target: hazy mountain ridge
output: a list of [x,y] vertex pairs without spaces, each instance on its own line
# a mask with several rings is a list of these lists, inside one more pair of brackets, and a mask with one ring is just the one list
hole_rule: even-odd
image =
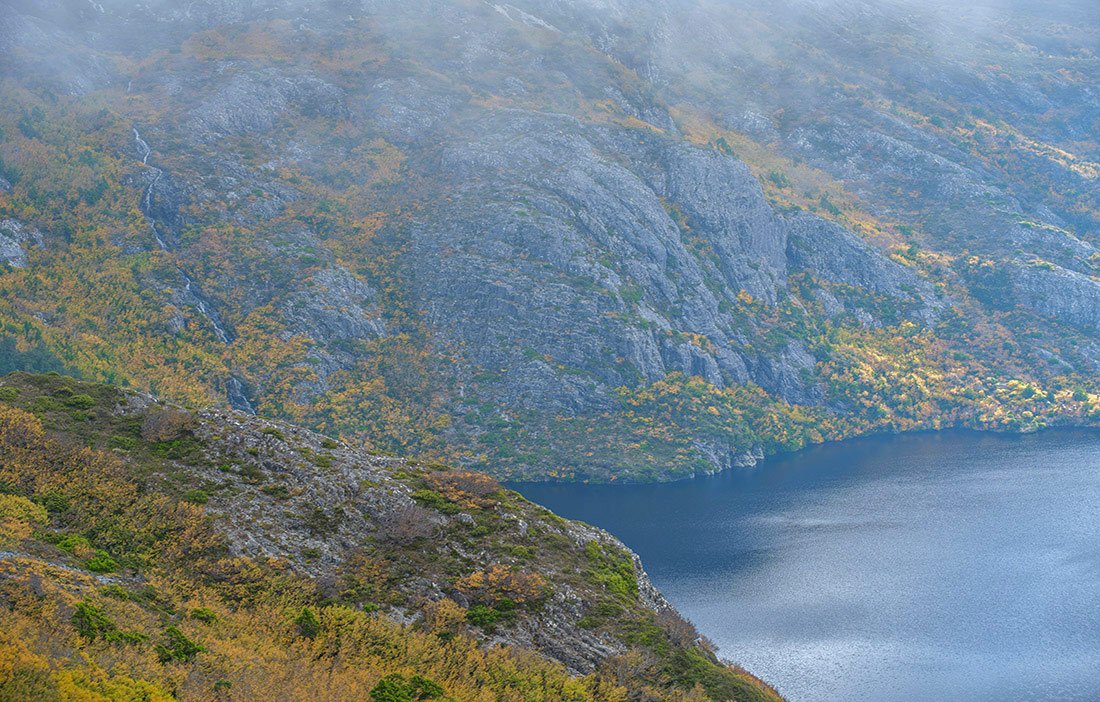
[[[2,200],[6,215],[47,233],[48,244],[9,274],[3,320],[29,368],[52,361],[96,378],[120,379],[194,402],[233,401],[393,451],[450,455],[507,476],[664,477],[748,462],[765,453],[862,432],[949,426],[1024,428],[1089,419],[1097,410],[1096,269],[1095,86],[1088,81],[1097,29],[1085,4],[1053,9],[1040,22],[1011,6],[992,6],[959,19],[948,10],[897,3],[791,3],[766,11],[736,3],[354,3],[232,2],[92,4],[7,2],[3,68],[12,102],[5,119],[4,173],[20,176]],[[89,290],[73,291],[65,276],[72,266],[97,272]],[[145,310],[138,321],[107,325],[121,308]],[[1050,62],[1020,43],[1042,36]],[[67,165],[45,170],[36,162],[43,151]]]

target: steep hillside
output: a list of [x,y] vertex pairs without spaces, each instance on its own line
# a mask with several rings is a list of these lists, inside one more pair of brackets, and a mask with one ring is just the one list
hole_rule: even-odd
[[500,476],[575,479],[662,479],[751,463],[761,455],[861,433],[960,426],[1020,430],[1100,418],[1100,283],[1097,276],[1097,16],[1089,1],[1038,10],[1005,2],[963,10],[900,0],[788,1],[764,8],[753,2],[619,3],[578,0],[385,2],[0,0],[0,288],[0,371],[52,369],[146,390],[177,402],[226,405],[300,423],[377,451],[450,460]]
[[192,412],[155,402],[146,396],[54,376],[14,374],[0,379],[0,700],[83,700],[418,700],[779,700],[778,696],[745,672],[719,662],[705,640],[662,599],[631,552],[603,531],[559,518],[480,474],[371,455],[302,429],[228,410]]

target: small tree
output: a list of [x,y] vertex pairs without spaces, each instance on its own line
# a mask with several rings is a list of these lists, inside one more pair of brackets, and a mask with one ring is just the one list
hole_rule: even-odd
[[301,613],[295,618],[295,623],[301,636],[312,639],[316,637],[321,631],[321,622],[313,610],[307,607],[302,609]]

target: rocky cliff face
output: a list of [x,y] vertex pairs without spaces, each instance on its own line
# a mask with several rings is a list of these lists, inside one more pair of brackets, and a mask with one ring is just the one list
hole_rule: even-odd
[[[245,1],[133,4],[6,1],[0,56],[11,95],[2,177],[19,176],[2,203],[46,234],[45,278],[69,256],[120,262],[95,289],[123,290],[149,307],[149,329],[120,328],[94,351],[75,347],[97,325],[71,313],[73,298],[23,304],[18,278],[4,319],[59,354],[59,362],[174,392],[289,417],[394,451],[440,452],[459,445],[459,458],[507,474],[574,473],[604,447],[668,445],[684,427],[706,424],[681,409],[644,417],[639,396],[668,379],[701,377],[715,394],[749,391],[761,416],[780,416],[779,428],[743,427],[744,417],[686,439],[703,463],[676,459],[675,475],[828,436],[930,425],[942,419],[985,426],[990,416],[1057,413],[1056,408],[1005,407],[995,388],[1010,378],[1046,386],[1068,371],[1087,378],[1097,366],[1093,327],[1056,313],[1087,306],[1096,265],[1096,145],[1087,137],[1097,98],[1088,77],[1095,26],[1075,5],[1049,10],[1038,27],[1024,9],[1001,13],[999,34],[973,17],[949,23],[939,9],[854,1],[827,6],[792,1],[773,14],[748,3],[653,5],[534,1],[515,4]],[[933,385],[963,359],[969,375],[992,379],[979,393],[984,409],[958,407],[945,397],[913,410],[911,395],[875,387],[860,363],[909,364],[897,348],[916,333],[925,345],[916,365]],[[547,443],[565,426],[590,425],[593,445],[568,456]],[[1012,278],[1021,297],[1043,290],[1015,314],[990,295],[989,281]],[[43,147],[74,163],[47,173],[23,164]],[[1046,70],[1003,33],[1045,48],[1060,71]],[[1030,257],[1069,272],[1046,277],[1013,263]],[[626,463],[595,469],[594,478],[634,473]],[[979,53],[1000,59],[1010,77],[990,74]],[[1072,346],[1059,363],[1048,363],[1051,345]],[[795,430],[804,415],[817,416],[820,430]],[[50,108],[44,95],[70,96]]]

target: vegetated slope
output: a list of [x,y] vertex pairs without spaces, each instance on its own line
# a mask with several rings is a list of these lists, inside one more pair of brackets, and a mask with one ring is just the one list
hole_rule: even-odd
[[648,580],[636,556],[603,531],[559,518],[480,474],[370,455],[318,434],[229,410],[185,411],[134,393],[51,375],[12,374],[0,382],[0,700],[42,700],[411,700],[778,700],[779,696],[747,673],[721,663],[698,633],[669,606]]
[[217,402],[295,421],[383,452],[447,458],[503,476],[656,480],[753,462],[763,454],[866,432],[961,426],[1016,430],[1097,420],[1100,312],[1096,265],[1095,40],[1100,23],[1085,4],[962,17],[905,2],[790,2],[763,10],[748,2],[295,2],[275,0],[155,3],[3,0],[0,42],[0,250],[9,264],[0,273],[0,370],[63,370],[201,405]]

